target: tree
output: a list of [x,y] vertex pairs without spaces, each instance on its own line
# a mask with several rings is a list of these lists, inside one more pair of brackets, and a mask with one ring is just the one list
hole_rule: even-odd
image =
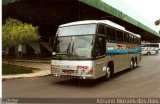
[[7,18],[5,25],[2,26],[2,46],[5,50],[5,53],[8,54],[9,50],[10,47],[15,46],[19,44],[25,44],[32,41],[38,41],[40,38],[38,30],[38,27],[31,26],[33,25],[31,24],[24,23],[15,19],[9,18],[8,20]]
[[159,25],[160,23],[160,19],[155,21],[155,25]]

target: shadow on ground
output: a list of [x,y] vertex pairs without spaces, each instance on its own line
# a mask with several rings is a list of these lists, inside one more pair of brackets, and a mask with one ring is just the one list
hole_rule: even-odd
[[[85,79],[71,79],[65,78],[67,79],[61,78],[64,79],[53,83],[52,82],[53,85],[58,84],[56,85],[67,86],[82,87],[86,88],[91,87],[95,87],[104,83],[108,83],[112,81],[120,76],[124,74],[130,73],[131,72],[135,70],[131,70],[127,69],[125,70],[124,70],[120,72],[115,74],[111,79],[107,80],[103,77],[98,79],[93,80]],[[139,67],[135,68],[138,69],[138,68]]]

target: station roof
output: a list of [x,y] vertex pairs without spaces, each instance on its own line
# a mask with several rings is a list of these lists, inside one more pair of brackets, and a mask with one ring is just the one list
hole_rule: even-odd
[[2,4],[4,5],[9,3],[13,3],[17,0],[2,0]]
[[[153,29],[149,27],[151,26],[145,24],[144,21],[141,21],[136,18],[126,14],[126,13],[121,11],[121,10],[114,8],[115,7],[111,5],[113,4],[108,4],[104,2],[101,0],[76,0],[87,5],[91,7],[96,8],[96,9],[104,12],[105,13],[115,17],[115,20],[114,22],[113,20],[113,22],[117,23],[123,26],[124,26],[124,27],[129,25],[132,28],[137,28],[135,29],[141,31],[139,34],[143,37],[141,38],[145,37],[150,38],[150,37],[156,39],[156,38],[160,38],[160,34]],[[2,0],[2,4],[5,5],[9,3],[14,3],[16,1],[21,1],[19,0]],[[125,21],[125,25],[122,25],[124,23],[119,23],[122,21],[120,20]],[[116,21],[118,21],[119,22],[115,22]],[[133,31],[132,32],[136,31],[135,30]],[[129,10],[128,8],[127,10]]]
[[150,26],[143,25],[145,24],[139,21],[135,18],[133,18],[129,16],[122,12],[123,11],[118,10],[110,5],[105,3],[100,0],[79,0],[79,1],[89,5],[103,11],[112,15],[125,21],[144,30],[145,30],[150,33],[152,34],[160,37],[160,34],[158,33],[154,30],[150,28],[148,27]]

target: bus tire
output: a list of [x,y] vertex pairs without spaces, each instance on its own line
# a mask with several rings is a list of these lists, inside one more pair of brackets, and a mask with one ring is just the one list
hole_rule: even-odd
[[113,70],[114,67],[112,62],[111,62],[107,65],[106,69],[106,73],[105,78],[106,80],[110,79],[113,75],[113,72],[114,68]]
[[147,52],[147,55],[151,55],[151,52]]
[[135,58],[134,63],[133,69],[134,68],[138,67],[137,66],[137,58]]
[[128,69],[132,70],[134,67],[134,63],[133,58],[130,62],[130,68]]

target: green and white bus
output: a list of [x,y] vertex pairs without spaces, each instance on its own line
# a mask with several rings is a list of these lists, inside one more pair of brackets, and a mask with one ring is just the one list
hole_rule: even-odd
[[160,53],[160,43],[142,43],[141,46],[141,51],[142,49],[141,54],[144,55],[155,55],[159,53]]
[[101,77],[105,77],[107,79],[113,76],[113,74],[121,71],[128,68],[132,69],[137,67],[141,60],[141,37],[138,35],[128,31],[123,27],[110,21],[106,20],[87,20],[85,21],[80,21],[64,24],[59,26],[59,27],[56,34],[55,40],[53,43],[53,48],[51,64],[51,74],[54,76],[67,76],[82,79],[96,79]]

